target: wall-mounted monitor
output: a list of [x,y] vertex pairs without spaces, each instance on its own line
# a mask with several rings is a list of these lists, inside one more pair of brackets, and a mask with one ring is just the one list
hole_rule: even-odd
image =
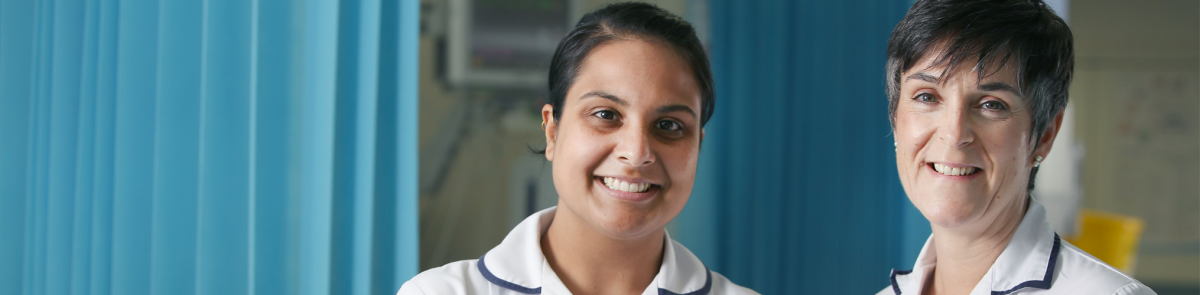
[[452,86],[480,86],[510,88],[546,88],[549,64],[557,44],[573,24],[573,10],[576,0],[450,0],[448,10],[447,63],[446,76]]

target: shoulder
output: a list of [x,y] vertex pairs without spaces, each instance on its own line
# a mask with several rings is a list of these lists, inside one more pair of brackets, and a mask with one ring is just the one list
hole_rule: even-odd
[[1112,294],[1117,295],[1158,295],[1148,287],[1140,283],[1135,281],[1119,289]]
[[894,287],[889,286],[885,288],[876,293],[876,295],[892,295],[896,294],[896,293],[893,288]]
[[[750,289],[737,285],[721,274],[708,268],[688,249],[680,243],[672,239],[668,236],[664,237],[669,245],[663,259],[664,269],[668,269],[667,275],[663,277],[670,289],[685,290],[697,290],[698,284],[695,278],[706,277],[709,282],[705,283],[709,289],[708,294],[716,295],[733,294],[750,294],[757,295],[760,294]],[[677,294],[665,289],[659,289],[661,294]],[[660,284],[660,288],[666,287]],[[691,292],[699,293],[699,290]],[[664,274],[660,272],[660,277]]]
[[1059,254],[1058,265],[1062,267],[1056,272],[1058,273],[1052,288],[1059,290],[1090,290],[1089,294],[1156,294],[1142,283],[1069,243],[1064,240]]
[[712,288],[710,294],[714,295],[741,294],[758,295],[759,293],[747,288],[737,285],[730,281],[722,275],[714,271],[710,271],[712,275]]
[[478,290],[486,287],[487,282],[479,273],[476,259],[453,262],[440,267],[430,269],[420,273],[401,286],[398,295],[439,294],[472,294],[471,290]]

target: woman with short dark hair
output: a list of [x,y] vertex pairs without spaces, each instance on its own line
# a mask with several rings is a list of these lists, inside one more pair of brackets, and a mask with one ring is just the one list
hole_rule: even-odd
[[1072,33],[1064,21],[1039,0],[923,0],[917,2],[894,30],[888,44],[887,88],[900,180],[910,200],[930,222],[933,234],[926,242],[912,271],[892,271],[891,285],[878,294],[1155,294],[1146,286],[1061,239],[1048,224],[1045,208],[1030,196],[1039,164],[1050,151],[1061,124],[1073,71]]
[[544,155],[552,164],[553,180],[559,197],[558,206],[538,212],[519,224],[500,244],[476,260],[459,261],[423,272],[402,286],[398,294],[756,294],[707,269],[697,257],[666,234],[665,225],[683,209],[692,191],[704,125],[713,114],[713,84],[707,58],[690,24],[653,5],[641,3],[617,3],[590,13],[561,41],[552,60],[549,78],[551,101],[541,109],[547,145]]

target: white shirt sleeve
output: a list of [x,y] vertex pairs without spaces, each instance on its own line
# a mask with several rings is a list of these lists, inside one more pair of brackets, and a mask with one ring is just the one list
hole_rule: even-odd
[[1112,294],[1117,295],[1157,295],[1155,292],[1143,284],[1138,282],[1134,281],[1117,290]]
[[425,294],[416,284],[410,281],[403,284],[396,295],[423,295]]

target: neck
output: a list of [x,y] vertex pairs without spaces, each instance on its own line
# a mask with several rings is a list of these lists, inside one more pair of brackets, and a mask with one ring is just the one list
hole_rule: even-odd
[[981,225],[976,227],[948,228],[932,225],[934,246],[937,254],[934,271],[931,280],[927,282],[926,294],[969,294],[992,266],[1008,244],[1024,216],[1028,203],[1028,199],[1020,201],[988,218],[987,214],[976,223]]
[[639,237],[627,239],[612,238],[591,227],[561,203],[549,227],[540,240],[542,251],[548,263],[566,287],[574,294],[640,294],[652,283],[660,268],[664,250],[664,230],[660,229]]

